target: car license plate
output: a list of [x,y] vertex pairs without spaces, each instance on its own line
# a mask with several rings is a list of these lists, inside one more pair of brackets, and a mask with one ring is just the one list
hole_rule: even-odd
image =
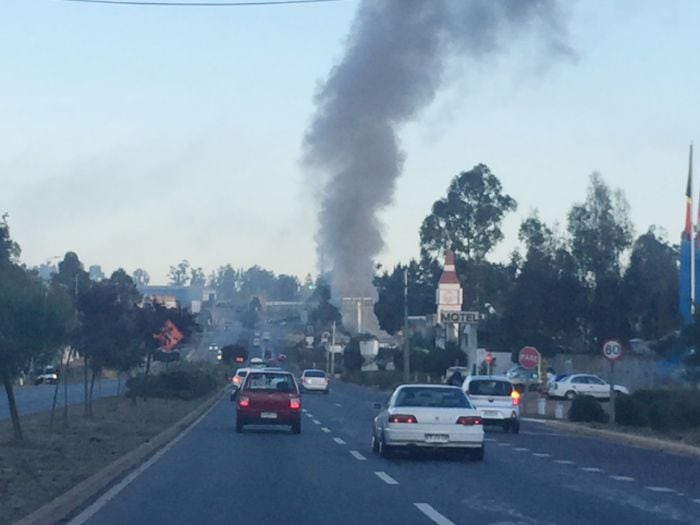
[[487,411],[483,411],[483,417],[497,417],[499,416],[499,412],[498,411],[486,410]]
[[261,418],[266,419],[276,419],[277,417],[277,413],[275,412],[261,412]]
[[447,443],[449,439],[449,436],[445,434],[425,434],[425,441],[428,443]]

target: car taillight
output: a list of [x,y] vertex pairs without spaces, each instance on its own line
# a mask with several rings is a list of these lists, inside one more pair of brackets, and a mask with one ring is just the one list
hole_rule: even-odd
[[241,397],[239,400],[239,406],[245,408],[250,406],[250,401],[248,397]]
[[461,416],[457,419],[456,423],[461,425],[465,425],[469,426],[474,425],[481,425],[482,421],[480,417],[476,416]]
[[236,376],[233,378],[233,382],[237,384],[240,384],[242,380],[240,376]]
[[391,415],[389,418],[389,423],[417,423],[417,419],[412,415],[406,415],[399,414],[395,415]]
[[517,390],[513,390],[511,394],[512,401],[512,405],[515,406],[519,406],[521,399],[521,395]]
[[296,410],[300,409],[301,405],[300,399],[298,398],[291,398],[290,401],[290,408],[294,410]]

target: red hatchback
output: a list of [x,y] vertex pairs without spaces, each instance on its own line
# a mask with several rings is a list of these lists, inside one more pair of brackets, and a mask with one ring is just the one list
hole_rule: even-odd
[[301,398],[297,384],[292,374],[284,371],[260,370],[251,369],[238,393],[237,400],[236,432],[242,432],[244,426],[249,424],[262,425],[286,425],[291,426],[292,432],[298,434],[301,430]]

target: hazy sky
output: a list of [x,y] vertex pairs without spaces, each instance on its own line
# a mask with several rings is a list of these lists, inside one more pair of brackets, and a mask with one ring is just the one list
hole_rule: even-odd
[[[308,5],[229,8],[137,7],[81,4],[54,0],[3,0],[0,8],[0,211],[9,212],[13,237],[22,246],[24,262],[34,265],[71,250],[87,264],[101,264],[104,270],[146,268],[154,282],[164,282],[169,266],[184,258],[208,271],[225,263],[244,268],[257,263],[276,272],[302,276],[315,269],[316,191],[300,167],[302,137],[313,114],[313,94],[341,55],[358,0]],[[700,1],[601,1],[567,2],[571,45],[578,59],[550,61],[528,40],[488,62],[452,61],[445,88],[428,110],[404,129],[401,139],[407,162],[392,206],[383,213],[386,247],[379,261],[389,265],[418,255],[418,227],[455,174],[483,161],[491,168],[520,206],[505,222],[506,238],[490,258],[503,261],[517,245],[518,223],[536,207],[545,220],[565,225],[567,210],[584,197],[589,174],[597,169],[611,186],[625,190],[638,235],[653,224],[664,228],[675,243],[683,226],[688,144],[700,130]]]

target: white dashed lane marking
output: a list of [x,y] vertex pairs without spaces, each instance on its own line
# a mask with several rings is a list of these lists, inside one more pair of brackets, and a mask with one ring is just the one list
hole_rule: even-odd
[[374,474],[380,479],[389,485],[397,485],[400,483],[397,481],[392,477],[384,472],[380,471],[375,471]]
[[697,504],[700,504],[700,499],[691,499],[691,501]]
[[599,468],[595,467],[581,467],[580,469],[587,472],[603,472],[603,470]]
[[498,442],[497,445],[503,447],[510,447],[511,445],[510,443],[500,442]]
[[337,444],[341,445],[345,445],[347,443],[344,440],[338,437],[334,437],[333,439]]
[[321,430],[326,433],[330,433],[330,429],[329,429],[326,427],[322,427]]
[[335,403],[333,404],[337,407],[341,407],[343,406],[339,403]]
[[665,493],[667,493],[676,492],[672,489],[667,487],[657,486],[648,486],[644,488],[654,492]]
[[574,461],[568,460],[554,460],[556,463],[564,465],[571,465],[575,464]]
[[352,451],[349,451],[351,455],[357,459],[357,460],[364,461],[366,460],[366,457],[359,452],[355,450],[350,450]]
[[522,452],[529,451],[529,449],[527,448],[522,447],[518,447],[513,449],[518,452]]
[[551,457],[551,454],[547,453],[533,453],[533,456],[541,458],[547,458]]
[[439,525],[455,525],[455,523],[450,520],[440,513],[427,503],[413,503],[418,509],[435,523]]
[[610,478],[617,481],[623,481],[630,482],[635,481],[635,478],[627,476],[623,476],[611,475]]
[[321,425],[321,422],[320,421],[316,419],[312,419],[313,423],[317,425]]

